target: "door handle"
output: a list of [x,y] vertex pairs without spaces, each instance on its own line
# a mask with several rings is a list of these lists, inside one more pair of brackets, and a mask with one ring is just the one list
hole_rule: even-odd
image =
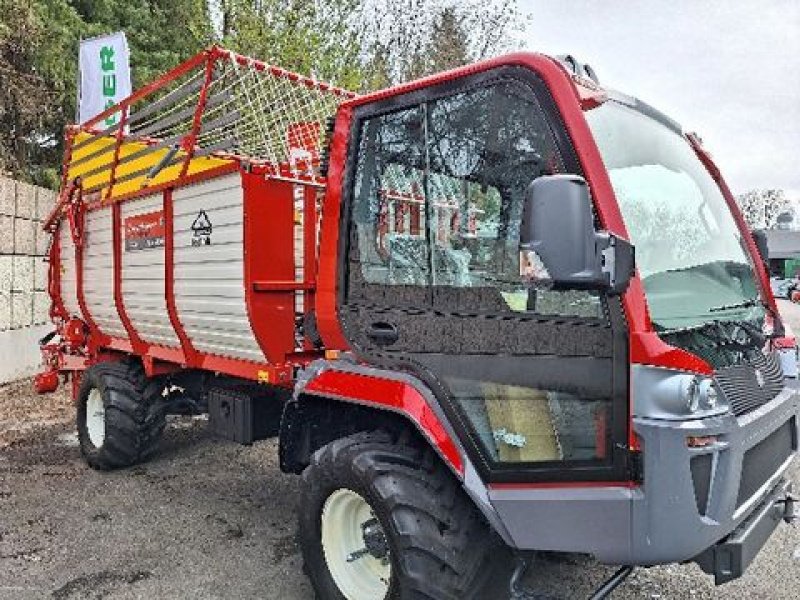
[[384,322],[377,322],[370,325],[367,330],[367,336],[379,345],[389,345],[395,343],[399,337],[398,331],[396,326],[390,323]]

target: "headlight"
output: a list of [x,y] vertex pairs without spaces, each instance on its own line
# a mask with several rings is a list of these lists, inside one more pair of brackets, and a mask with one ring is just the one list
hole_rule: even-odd
[[712,378],[698,374],[693,374],[681,371],[637,365],[632,370],[632,383],[633,411],[635,416],[671,420],[698,419],[726,414],[729,410],[725,396],[716,386]]
[[700,384],[698,380],[693,378],[687,380],[686,388],[684,393],[686,405],[690,413],[696,413],[700,407]]
[[708,378],[699,378],[695,377],[687,380],[684,394],[686,406],[689,412],[693,414],[701,410],[712,410],[716,408],[718,400],[718,394],[712,380]]
[[709,379],[705,381],[708,381],[708,386],[705,395],[705,404],[707,409],[712,410],[716,408],[718,400],[718,393],[716,389]]

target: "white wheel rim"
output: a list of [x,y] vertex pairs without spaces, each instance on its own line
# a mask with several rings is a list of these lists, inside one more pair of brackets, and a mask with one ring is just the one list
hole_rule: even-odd
[[382,600],[388,592],[391,579],[391,562],[387,551],[385,557],[379,558],[368,552],[365,540],[365,527],[376,535],[382,536],[385,542],[385,534],[368,502],[359,494],[348,489],[338,489],[327,498],[322,511],[321,522],[321,540],[326,563],[334,581],[342,594],[349,600]]
[[94,387],[89,393],[86,405],[86,423],[89,440],[97,449],[103,445],[105,437],[105,409],[101,392]]

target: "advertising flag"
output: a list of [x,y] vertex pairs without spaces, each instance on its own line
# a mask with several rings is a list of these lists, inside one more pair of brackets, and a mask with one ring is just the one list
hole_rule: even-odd
[[[79,57],[79,110],[78,121],[82,124],[131,94],[131,84],[129,50],[124,31],[81,41]],[[111,114],[102,122],[97,124],[98,128],[110,127],[116,124],[120,118],[120,114]]]

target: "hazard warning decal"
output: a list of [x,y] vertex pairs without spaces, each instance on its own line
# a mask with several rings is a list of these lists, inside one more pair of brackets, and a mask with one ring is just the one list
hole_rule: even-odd
[[164,246],[165,232],[165,224],[163,211],[155,212],[137,215],[129,217],[124,220],[124,227],[125,249],[126,252],[145,250]]
[[192,240],[192,246],[204,246],[211,245],[211,237],[213,229],[211,222],[207,214],[204,210],[201,210],[191,227],[193,233]]

